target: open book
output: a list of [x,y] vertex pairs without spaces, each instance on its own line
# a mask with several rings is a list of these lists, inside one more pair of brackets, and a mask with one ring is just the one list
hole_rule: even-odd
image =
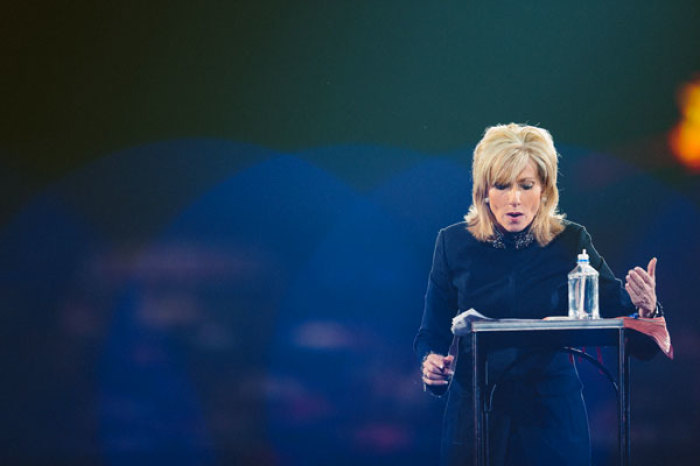
[[671,342],[670,335],[667,328],[665,318],[663,317],[650,318],[618,317],[623,320],[623,327],[633,329],[650,337],[654,340],[661,350],[668,358],[673,359],[674,355],[673,348]]

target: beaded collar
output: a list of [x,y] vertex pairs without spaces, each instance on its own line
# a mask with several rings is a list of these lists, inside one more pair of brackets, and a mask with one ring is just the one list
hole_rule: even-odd
[[499,228],[494,228],[494,236],[486,241],[493,247],[499,249],[513,248],[516,249],[522,249],[530,246],[535,240],[534,235],[529,228],[520,232],[512,233],[508,232],[504,232]]

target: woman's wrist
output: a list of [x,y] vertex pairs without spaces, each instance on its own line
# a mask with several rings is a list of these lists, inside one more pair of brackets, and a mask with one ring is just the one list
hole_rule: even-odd
[[637,312],[639,317],[646,318],[652,318],[661,317],[664,315],[663,308],[657,299],[655,307],[651,311],[641,308],[637,308]]

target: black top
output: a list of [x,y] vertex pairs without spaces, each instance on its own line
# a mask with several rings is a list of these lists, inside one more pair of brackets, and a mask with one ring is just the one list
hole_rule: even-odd
[[[484,242],[476,240],[466,228],[466,222],[461,222],[442,229],[438,234],[425,300],[423,319],[414,343],[415,349],[420,361],[430,352],[446,354],[453,337],[450,331],[452,317],[472,307],[489,318],[543,318],[547,316],[566,316],[568,312],[568,291],[567,274],[576,266],[578,254],[585,248],[591,264],[599,273],[599,304],[601,317],[614,317],[631,314],[635,310],[620,280],[616,279],[609,267],[595,249],[585,227],[569,221],[564,221],[565,229],[547,245],[543,247],[528,238],[528,232],[517,234],[504,233],[496,241]],[[555,373],[566,367],[561,365],[558,369],[550,367]],[[468,352],[468,344],[462,348]]]
[[[460,312],[472,308],[490,318],[539,318],[568,315],[568,273],[576,266],[577,256],[586,248],[590,263],[599,273],[599,304],[601,317],[615,317],[634,313],[634,307],[622,285],[595,249],[585,227],[565,220],[565,229],[545,247],[540,246],[528,231],[514,234],[499,232],[492,241],[477,241],[462,222],[443,229],[438,234],[428,285],[422,322],[414,346],[420,361],[430,352],[446,355],[452,340],[451,319]],[[488,378],[499,383],[489,420],[489,456],[491,465],[590,465],[590,451],[586,410],[581,395],[581,384],[575,366],[566,353],[550,348],[509,348],[488,352]],[[473,453],[473,423],[470,357],[459,357],[449,392],[443,423],[441,464],[458,465],[470,463]],[[630,352],[649,357],[658,350],[651,339],[632,331],[629,336]],[[460,354],[471,352],[470,335],[460,338]],[[440,395],[446,392],[446,386],[430,386],[431,393]]]

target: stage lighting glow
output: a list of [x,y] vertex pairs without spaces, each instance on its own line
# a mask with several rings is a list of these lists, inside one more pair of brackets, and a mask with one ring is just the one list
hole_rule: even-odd
[[669,134],[669,144],[674,154],[681,163],[686,167],[695,172],[700,172],[700,77],[694,81],[683,85],[679,93],[679,103],[683,116],[681,121],[672,130]]

